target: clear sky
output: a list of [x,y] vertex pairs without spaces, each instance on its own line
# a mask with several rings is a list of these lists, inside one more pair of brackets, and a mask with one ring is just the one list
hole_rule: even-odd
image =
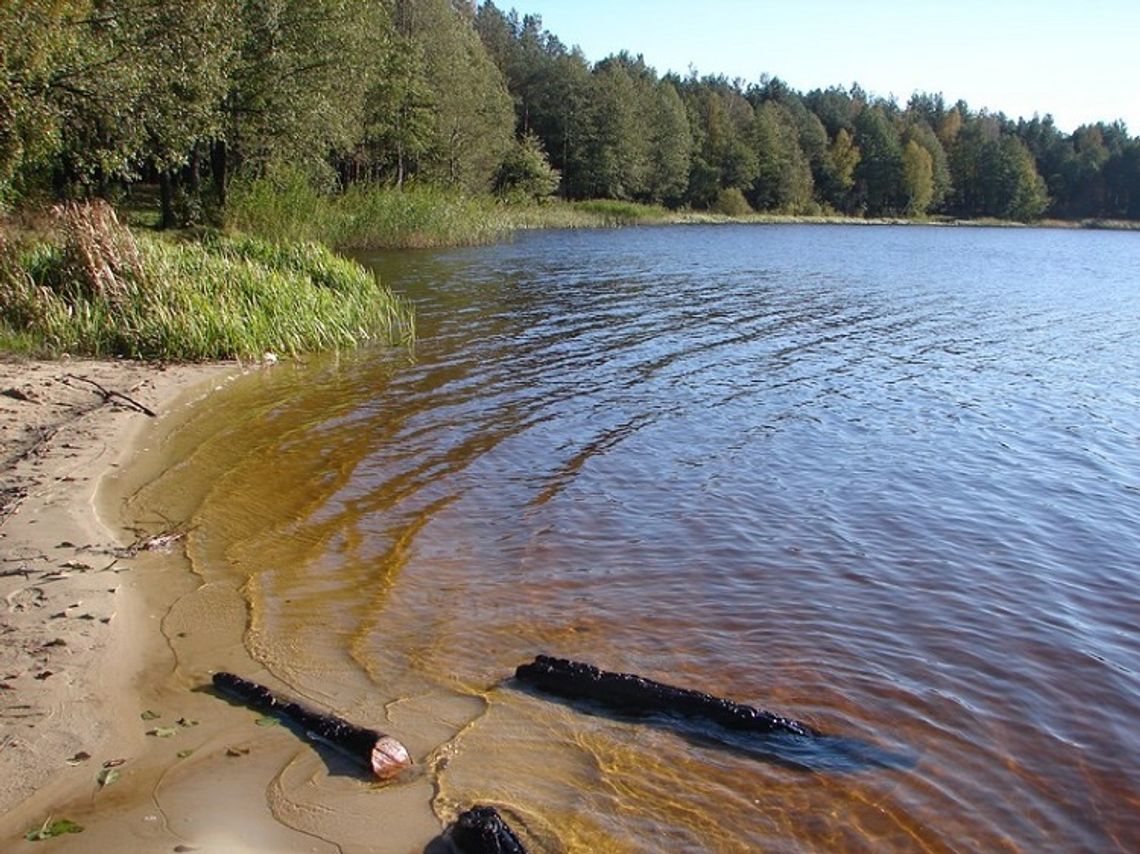
[[964,98],[973,110],[984,108],[1013,117],[1052,114],[1058,127],[1068,133],[1084,122],[1125,120],[1132,136],[1140,135],[1140,0],[960,0],[951,3],[916,0],[511,0],[494,0],[499,9],[542,16],[544,27],[569,46],[578,45],[592,63],[623,49],[639,54],[660,73],[672,70],[684,74],[694,65],[700,74],[720,74],[754,83],[765,72],[802,91],[855,82],[877,96],[895,95],[903,105],[914,91],[942,92],[949,104]]

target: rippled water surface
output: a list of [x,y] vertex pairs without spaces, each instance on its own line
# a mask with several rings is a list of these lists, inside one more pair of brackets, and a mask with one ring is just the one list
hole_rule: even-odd
[[[159,485],[172,511],[195,524],[190,556],[205,578],[239,585],[251,608],[246,646],[278,681],[340,709],[385,708],[379,722],[409,742],[431,784],[424,799],[443,821],[474,802],[499,805],[537,850],[978,850],[1140,851],[1140,234],[1037,230],[696,226],[523,235],[507,246],[365,258],[418,306],[416,359],[374,351],[276,368],[238,386],[184,435],[183,461]],[[859,763],[822,750],[803,769],[772,745],[662,721],[617,719],[526,692],[510,678],[516,666],[542,651],[767,707],[898,761]]]

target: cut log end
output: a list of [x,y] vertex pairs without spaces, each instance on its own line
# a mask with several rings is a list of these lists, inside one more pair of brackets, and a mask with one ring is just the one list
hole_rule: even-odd
[[371,768],[376,778],[380,780],[390,780],[412,765],[412,760],[407,750],[401,743],[391,736],[384,736],[378,740],[373,747],[371,754]]

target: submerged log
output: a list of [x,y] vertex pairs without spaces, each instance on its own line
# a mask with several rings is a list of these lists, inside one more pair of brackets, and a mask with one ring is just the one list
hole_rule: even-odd
[[213,684],[220,691],[258,710],[281,717],[293,722],[326,742],[365,764],[379,780],[389,780],[413,763],[405,747],[393,737],[374,730],[358,726],[334,715],[324,713],[277,696],[267,688],[227,672],[218,672],[213,677]]
[[477,806],[462,813],[455,822],[451,832],[452,841],[462,854],[526,854],[526,849],[512,830],[493,807],[485,806]]
[[727,729],[772,734],[785,734],[797,736],[820,736],[819,732],[806,724],[747,705],[740,704],[695,690],[678,688],[630,674],[604,671],[588,664],[538,655],[532,663],[519,666],[516,671],[517,678],[546,692],[567,698],[589,700],[621,713],[636,715],[660,714],[705,720]]

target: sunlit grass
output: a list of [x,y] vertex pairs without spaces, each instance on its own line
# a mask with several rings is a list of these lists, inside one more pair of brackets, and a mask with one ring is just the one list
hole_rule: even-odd
[[414,332],[411,309],[361,266],[313,243],[277,247],[255,238],[212,236],[200,242],[174,242],[146,232],[136,235],[116,223],[119,256],[106,233],[87,245],[77,238],[75,226],[66,227],[52,240],[39,240],[21,248],[0,246],[0,342],[8,348],[42,355],[81,354],[99,357],[116,356],[156,360],[203,360],[234,357],[256,357],[268,351],[285,354],[351,346],[374,339],[397,343],[409,341]]

